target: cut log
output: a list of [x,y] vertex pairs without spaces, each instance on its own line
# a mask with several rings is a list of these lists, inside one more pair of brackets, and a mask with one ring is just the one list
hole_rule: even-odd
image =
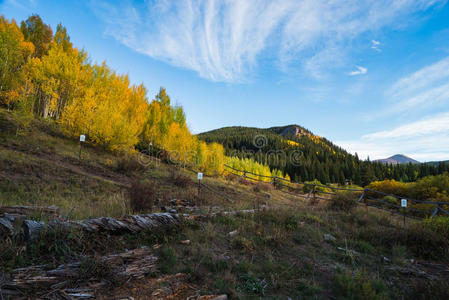
[[1,206],[0,209],[0,215],[5,213],[9,214],[20,215],[24,215],[28,216],[33,215],[37,213],[42,213],[50,215],[58,215],[59,213],[59,208],[56,206],[45,207],[39,206]]
[[25,241],[32,241],[40,237],[43,232],[60,230],[63,231],[67,231],[79,229],[91,232],[107,232],[113,234],[146,231],[154,231],[178,226],[180,221],[177,215],[166,213],[155,213],[151,214],[126,216],[121,219],[117,219],[106,217],[92,219],[73,221],[52,220],[47,223],[27,220],[22,223]]
[[[90,232],[107,232],[111,234],[133,233],[143,231],[154,231],[163,229],[167,229],[179,226],[181,222],[180,218],[200,220],[221,216],[233,216],[241,214],[251,214],[268,209],[266,206],[259,209],[240,210],[221,212],[214,212],[207,214],[181,214],[157,213],[138,215],[130,215],[120,219],[105,217],[83,220],[70,221],[56,220],[52,220],[48,222],[29,220],[22,221],[22,230],[25,241],[29,242],[40,238],[43,233],[51,231],[60,231],[83,230]],[[12,235],[20,233],[18,229],[15,225],[18,221],[17,217],[6,215],[0,219],[0,235]]]
[[[61,289],[61,287],[84,280],[83,267],[84,261],[79,261],[62,265],[52,270],[49,265],[40,265],[17,269],[12,272],[12,278],[1,285],[0,294],[12,294],[21,291],[48,292],[54,289]],[[98,258],[97,261],[102,263],[108,267],[108,274],[115,280],[119,282],[124,282],[132,278],[142,278],[147,274],[155,272],[157,268],[156,265],[157,258],[151,254],[150,249],[145,247],[132,250],[122,253],[109,255]],[[90,294],[85,292],[90,290],[89,288],[83,289],[67,289],[65,292],[75,294]],[[90,282],[100,281],[105,278],[95,278],[95,272],[92,272],[92,277],[87,280]]]
[[8,235],[9,236],[16,234],[19,229],[20,231],[20,224],[23,220],[22,216],[17,216],[11,215],[7,213],[4,213],[2,217],[0,217],[0,236]]

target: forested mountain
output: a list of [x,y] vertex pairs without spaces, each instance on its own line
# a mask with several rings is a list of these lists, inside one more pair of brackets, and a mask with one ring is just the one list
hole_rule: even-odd
[[257,161],[268,165],[272,168],[278,169],[286,173],[296,182],[309,181],[317,179],[324,183],[344,183],[349,181],[361,185],[366,185],[375,180],[394,179],[409,182],[428,175],[434,175],[449,171],[449,164],[443,163],[435,165],[427,164],[394,164],[366,161],[360,160],[357,155],[353,155],[326,139],[316,135],[310,131],[298,125],[290,125],[279,127],[273,127],[264,129],[249,127],[226,127],[199,134],[199,138],[207,142],[217,142],[223,145],[228,156],[252,157]]
[[436,161],[426,162],[426,164],[437,166],[441,164],[449,164],[449,160],[444,160],[446,161]]

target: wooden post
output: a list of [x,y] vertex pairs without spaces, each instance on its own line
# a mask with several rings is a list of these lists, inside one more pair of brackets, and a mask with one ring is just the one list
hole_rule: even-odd
[[436,214],[437,214],[439,209],[439,205],[437,205],[431,216],[432,219]]
[[312,189],[313,193],[312,191],[313,197],[313,201],[315,204],[316,198],[316,185],[313,185],[313,191]]
[[80,140],[79,145],[79,160],[81,160],[82,145],[82,143]]
[[365,200],[365,201],[364,201],[366,205],[365,193],[366,193],[366,189],[365,188],[361,196],[359,197],[358,202],[362,202],[360,201]]
[[81,160],[81,158],[82,144],[85,140],[85,135],[80,135],[79,142],[80,143],[79,146],[79,160]]
[[313,188],[312,188],[307,195],[307,196],[304,201],[304,202],[308,202],[306,201],[308,200],[310,196],[313,191]]
[[406,210],[407,209],[403,208],[403,224],[405,228],[406,222],[406,218],[405,213],[406,215]]
[[201,181],[203,178],[203,173],[199,172],[198,172],[197,176],[198,182],[198,198],[200,197]]

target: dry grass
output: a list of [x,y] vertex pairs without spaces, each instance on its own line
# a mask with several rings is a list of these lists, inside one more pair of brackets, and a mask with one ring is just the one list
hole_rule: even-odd
[[[213,206],[226,211],[261,207],[266,204],[271,209],[253,214],[218,217],[201,222],[189,221],[176,231],[150,235],[145,233],[112,237],[74,232],[69,236],[50,236],[26,247],[12,239],[0,244],[0,261],[1,271],[32,264],[67,262],[81,255],[95,255],[143,246],[159,245],[155,251],[159,258],[160,273],[186,273],[191,282],[202,287],[201,293],[225,293],[236,299],[270,298],[275,299],[313,299],[324,298],[379,299],[383,297],[412,298],[448,298],[447,274],[411,262],[411,259],[449,265],[449,239],[431,226],[424,226],[420,221],[408,220],[404,227],[400,218],[374,208],[354,207],[352,197],[338,194],[329,202],[320,202],[310,207],[300,198],[268,186],[239,181],[236,177],[205,177],[202,182],[218,192],[201,189],[199,198],[194,173],[164,164],[149,168],[142,168],[113,154],[85,146],[82,162],[77,159],[78,142],[62,137],[52,125],[38,123],[27,135],[16,137],[8,114],[0,110],[0,125],[13,129],[0,131],[0,204],[58,205],[65,215],[75,219],[102,216],[119,216],[133,212],[157,211],[159,206],[168,205],[173,198],[201,205],[205,213]],[[394,271],[398,267],[412,271],[418,268],[438,279],[430,281],[419,275]],[[332,241],[324,239],[325,234],[333,237]],[[380,260],[384,256],[390,258],[391,262]],[[182,244],[182,240],[190,240],[190,245]],[[382,285],[386,285],[390,288],[385,292]],[[223,196],[233,200],[229,203]]]

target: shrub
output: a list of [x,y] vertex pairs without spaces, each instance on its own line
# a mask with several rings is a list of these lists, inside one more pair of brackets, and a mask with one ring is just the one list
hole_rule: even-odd
[[142,182],[135,180],[137,181],[132,182],[131,186],[128,190],[129,199],[131,208],[134,211],[141,211],[145,210],[150,209],[154,206],[154,202],[156,194],[154,187],[151,183],[147,182]]
[[243,275],[239,278],[241,283],[237,285],[237,290],[250,294],[254,294],[258,295],[265,296],[265,289],[267,286],[266,281],[263,279],[259,279],[255,277],[248,273],[248,274]]
[[325,192],[332,192],[332,189],[321,186],[321,185],[324,185],[318,180],[316,179],[312,181],[305,181],[303,187],[303,192],[305,193],[309,193],[313,186],[311,185],[320,185],[320,186],[316,186],[315,191],[320,192],[320,191]]
[[417,256],[427,259],[444,259],[444,260],[448,259],[448,252],[449,240],[447,236],[440,233],[432,230],[425,226],[422,226],[422,224],[414,224],[408,228],[405,238],[406,238],[406,243],[409,249]]
[[[384,180],[382,181],[375,181],[370,183],[366,188],[378,191],[389,194],[392,194],[400,196],[405,197],[409,196],[409,192],[410,184],[405,183],[396,181],[394,180]],[[371,196],[375,197],[379,197],[379,194],[374,192],[367,193]]]
[[187,187],[191,180],[189,177],[183,174],[178,171],[174,171],[170,173],[170,178],[173,184],[179,187],[183,187],[183,188]]
[[130,156],[125,156],[120,158],[117,162],[116,169],[116,171],[121,173],[124,174],[129,174],[135,172],[141,171],[145,169],[143,165],[135,158]]
[[164,245],[157,251],[158,257],[158,263],[160,271],[164,274],[170,274],[175,273],[175,269],[177,262],[177,256],[175,251],[172,247]]
[[443,235],[449,236],[449,217],[445,216],[436,216],[436,217],[424,219],[422,222],[424,225],[432,230],[437,232]]
[[271,184],[267,183],[257,182],[253,187],[253,191],[257,193],[264,191],[265,192],[272,190],[272,188],[273,188]]
[[393,204],[398,205],[400,205],[399,200],[398,198],[391,196],[385,196],[383,199],[383,201]]
[[449,173],[445,173],[440,175],[434,176],[428,176],[420,179],[415,183],[411,187],[411,197],[423,200],[432,199],[438,201],[449,201]]
[[348,211],[352,210],[353,209],[357,206],[357,202],[356,198],[354,194],[350,192],[338,192],[333,195],[332,196],[330,200],[330,207],[337,210]]
[[382,281],[376,280],[372,280],[368,278],[365,272],[360,272],[358,271],[353,274],[346,272],[342,274],[337,275],[336,281],[334,285],[334,290],[336,295],[341,299],[358,299],[362,300],[369,299],[387,299],[388,297],[387,289],[385,285]]
[[417,300],[426,299],[449,299],[449,284],[444,280],[435,279],[433,280],[424,280],[414,279],[409,283],[410,289],[407,290],[407,295],[405,295],[404,299],[408,299],[412,300],[417,299]]

